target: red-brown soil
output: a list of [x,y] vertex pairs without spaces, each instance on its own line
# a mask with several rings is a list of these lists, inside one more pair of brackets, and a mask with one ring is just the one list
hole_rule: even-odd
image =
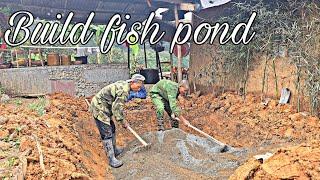
[[[16,141],[20,143],[19,150],[22,153],[26,152],[27,165],[26,174],[26,179],[86,179],[90,178],[95,179],[112,179],[112,175],[108,169],[106,158],[96,127],[90,115],[87,111],[87,106],[84,99],[73,98],[69,96],[60,94],[55,94],[48,97],[48,104],[45,108],[46,114],[42,116],[28,108],[29,104],[39,100],[23,100],[22,104],[18,105],[13,102],[9,104],[0,104],[0,117],[7,119],[7,122],[1,125],[1,137],[2,141],[12,134],[17,132],[11,141]],[[44,172],[40,167],[39,158],[39,154],[34,137],[37,137],[38,141],[43,152],[44,166]],[[19,127],[19,132],[16,131]]]
[[[217,97],[209,95],[197,97],[194,95],[187,99],[182,99],[180,103],[183,110],[183,115],[194,125],[223,142],[235,147],[255,148],[260,152],[271,152],[276,154],[262,164],[252,160],[248,160],[249,168],[250,176],[260,180],[264,177],[271,179],[276,178],[312,177],[315,179],[319,178],[320,154],[318,147],[320,139],[320,127],[319,118],[310,116],[307,112],[297,113],[291,105],[278,105],[276,100],[270,100],[267,105],[261,104],[260,97],[249,94],[244,101],[242,96],[231,93],[226,93]],[[97,129],[90,115],[87,111],[87,106],[83,98],[73,98],[69,96],[60,94],[48,96],[49,101],[45,115],[41,116],[36,112],[28,108],[28,104],[36,100],[24,100],[20,106],[13,102],[6,104],[0,104],[0,117],[8,120],[1,126],[0,139],[7,142],[10,136],[11,149],[17,148],[19,154],[30,151],[25,155],[27,160],[26,179],[84,179],[88,178],[95,179],[113,178],[107,164],[106,157],[99,138]],[[135,130],[140,134],[157,130],[155,112],[150,99],[145,100],[134,100],[126,105],[126,118]],[[126,147],[135,137],[117,124],[118,132],[118,145]],[[33,136],[36,135],[43,151],[45,170],[44,173],[40,167],[38,150]],[[296,172],[281,171],[285,167],[295,168]],[[198,134],[181,125],[182,129],[189,133]],[[13,142],[19,142],[21,146],[12,146]],[[166,124],[169,129],[168,115],[166,116]],[[235,177],[243,177],[243,174],[236,176],[238,172],[236,170]]]

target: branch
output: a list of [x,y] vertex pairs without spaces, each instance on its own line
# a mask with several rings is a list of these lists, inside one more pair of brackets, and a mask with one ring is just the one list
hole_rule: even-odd
[[36,135],[32,134],[33,138],[36,142],[37,150],[38,148],[39,158],[40,166],[43,172],[45,172],[44,160],[43,155],[43,154],[40,143],[39,144],[38,137]]

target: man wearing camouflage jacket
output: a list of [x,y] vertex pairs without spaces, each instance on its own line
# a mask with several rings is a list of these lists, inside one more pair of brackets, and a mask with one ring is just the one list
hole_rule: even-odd
[[184,124],[189,124],[189,123],[180,113],[180,108],[179,108],[177,103],[177,99],[179,95],[185,95],[189,90],[188,80],[182,80],[179,84],[175,82],[168,80],[161,80],[151,88],[150,94],[153,103],[156,108],[156,112],[158,125],[158,130],[160,131],[164,131],[164,121],[163,119],[164,111],[166,111],[170,117],[171,121],[171,127],[174,128],[179,128],[179,122],[178,119],[181,120]]
[[123,106],[129,95],[130,90],[135,92],[139,91],[142,86],[145,79],[142,75],[138,74],[134,74],[130,80],[124,81],[119,81],[115,83],[109,85],[105,87],[96,94],[93,98],[90,106],[90,110],[92,113],[100,133],[101,138],[103,142],[104,147],[107,152],[109,161],[109,165],[116,168],[121,166],[124,164],[116,158],[123,150],[116,148],[116,130],[115,125],[112,119],[113,115],[117,121],[121,123],[124,128],[127,128],[128,124],[124,118],[123,110]]

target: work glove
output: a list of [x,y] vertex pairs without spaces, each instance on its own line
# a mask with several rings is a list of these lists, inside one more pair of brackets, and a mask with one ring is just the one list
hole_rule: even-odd
[[191,125],[189,121],[188,121],[184,118],[182,117],[181,119],[176,117],[174,114],[171,114],[171,118],[174,119],[175,119],[183,123],[188,126]]
[[171,114],[171,118],[173,119],[177,119],[175,115],[176,114]]
[[127,129],[129,125],[127,121],[125,120],[124,119],[121,123],[123,128]]

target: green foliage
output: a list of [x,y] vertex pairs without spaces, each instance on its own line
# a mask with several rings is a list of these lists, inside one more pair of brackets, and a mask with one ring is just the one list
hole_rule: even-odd
[[5,92],[5,88],[3,86],[2,87],[0,83],[0,95],[4,94]]
[[19,97],[18,99],[16,99],[14,100],[14,104],[17,106],[21,106],[23,102],[22,101]]
[[[257,16],[251,31],[256,31],[256,37],[247,45],[236,45],[229,43],[223,46],[219,50],[220,59],[223,59],[222,69],[226,76],[234,79],[240,83],[239,87],[246,88],[247,74],[249,67],[252,66],[254,60],[259,60],[263,61],[274,60],[276,57],[287,54],[292,64],[296,66],[297,85],[298,97],[302,91],[301,88],[305,88],[308,93],[304,95],[310,98],[311,112],[316,115],[319,113],[320,99],[320,53],[319,49],[320,45],[320,7],[318,1],[275,1],[272,3],[268,1],[258,0],[253,0],[246,3],[233,3],[235,9],[233,14],[229,16],[221,18],[220,22],[225,21],[230,23],[234,27],[239,22],[246,22],[253,11],[257,11]],[[298,107],[300,106],[300,102],[298,98]],[[303,86],[301,82],[304,82],[304,87]],[[276,71],[274,73],[276,78]]]
[[17,165],[18,163],[19,162],[17,157],[12,157],[8,159],[7,163],[7,167],[13,167]]
[[39,116],[43,116],[46,112],[45,108],[48,104],[49,103],[47,99],[43,97],[40,97],[36,102],[29,104],[29,109],[30,109],[38,113]]

